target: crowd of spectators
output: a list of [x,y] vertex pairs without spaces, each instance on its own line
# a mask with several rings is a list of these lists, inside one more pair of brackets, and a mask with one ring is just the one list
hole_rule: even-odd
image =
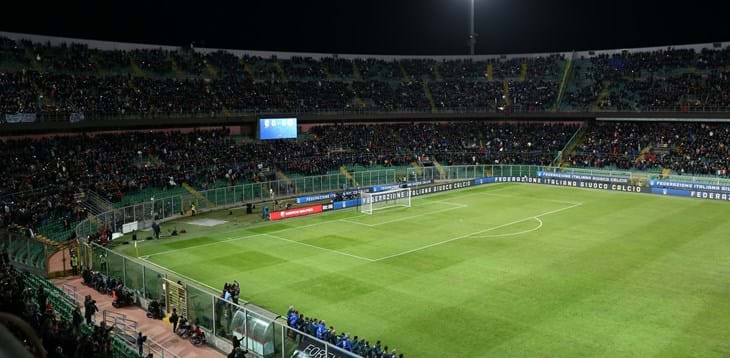
[[[503,98],[502,80],[510,79],[522,82],[513,85],[525,103],[533,103],[534,110],[543,110],[542,101],[555,101],[554,93],[543,94],[543,81],[551,81],[548,92],[553,92],[564,60],[561,56],[498,58],[479,60],[455,60],[415,59],[385,60],[372,58],[351,60],[335,57],[315,58],[298,56],[284,59],[249,56],[238,57],[231,52],[221,51],[202,53],[190,47],[173,49],[98,50],[81,44],[61,45],[42,44],[1,38],[0,43],[0,113],[35,113],[48,116],[64,116],[74,113],[84,113],[86,118],[131,115],[219,115],[233,111],[346,111],[360,109],[383,111],[410,110],[432,110],[428,94],[429,83],[438,88],[459,87],[459,94],[443,94],[434,99],[439,109],[450,106],[494,109],[492,101],[482,101],[486,98]],[[492,68],[493,79],[487,82],[487,67]]]
[[652,51],[624,52],[612,54],[603,54],[576,60],[573,78],[563,100],[563,109],[583,110],[588,109],[630,111],[688,111],[692,110],[719,111],[727,111],[730,106],[730,99],[727,94],[730,89],[729,75],[726,66],[730,61],[730,51],[728,47],[718,48],[698,50],[690,49],[670,49]]
[[730,125],[723,123],[650,123],[628,122],[595,123],[588,130],[583,140],[569,160],[573,166],[596,167],[608,167],[626,170],[638,169],[642,170],[667,168],[678,174],[701,174],[726,176],[730,167],[730,152],[728,140],[730,136]]
[[[112,357],[111,339],[110,334],[111,328],[103,324],[94,325],[92,317],[85,323],[78,304],[72,314],[71,321],[62,318],[54,309],[47,293],[42,287],[35,292],[28,284],[25,274],[18,271],[8,264],[8,258],[3,255],[0,265],[0,284],[3,288],[0,292],[0,311],[11,313],[31,325],[33,332],[28,332],[15,325],[11,325],[10,329],[28,351],[37,353],[41,357],[40,347],[33,346],[34,339],[29,334],[35,335],[42,344],[42,349],[46,352],[48,357],[58,358],[73,357],[85,358]],[[91,328],[91,334],[86,333],[81,327],[86,324]]]
[[549,164],[575,130],[571,125],[537,123],[523,124],[478,122],[455,122],[446,124],[437,123],[374,125],[346,125],[318,126],[311,129],[311,140],[250,141],[238,142],[232,140],[227,129],[188,132],[133,132],[0,140],[0,156],[4,163],[0,184],[0,223],[7,225],[13,223],[37,229],[52,219],[62,220],[67,228],[88,214],[77,202],[77,194],[90,189],[112,202],[120,202],[125,195],[149,188],[167,189],[188,183],[199,189],[211,188],[221,181],[228,185],[267,180],[277,171],[307,175],[320,175],[344,165],[377,166],[409,165],[420,160],[436,160],[445,164]]
[[[239,57],[228,51],[200,52],[191,47],[167,49],[101,50],[78,44],[50,45],[0,38],[0,113],[38,113],[42,115],[84,113],[86,118],[126,115],[219,115],[233,111],[347,111],[363,109],[381,111],[481,108],[488,111],[503,111],[505,107],[515,111],[548,111],[558,106],[558,93],[567,61],[563,55],[461,59],[440,59],[419,58],[390,60],[367,58],[353,60],[336,57],[315,58],[300,56],[279,59],[246,55]],[[726,47],[700,49],[667,49],[600,54],[576,59],[559,108],[564,110],[681,111],[730,107],[728,72],[725,66],[730,62],[730,50]],[[434,97],[429,99],[429,87]]]

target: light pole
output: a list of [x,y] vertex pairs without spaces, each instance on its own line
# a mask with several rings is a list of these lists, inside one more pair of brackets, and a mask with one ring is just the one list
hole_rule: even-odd
[[478,36],[475,32],[475,25],[474,20],[475,16],[474,11],[475,4],[475,0],[470,0],[469,23],[469,33],[468,42],[470,51],[470,55],[474,55],[475,51],[476,37]]

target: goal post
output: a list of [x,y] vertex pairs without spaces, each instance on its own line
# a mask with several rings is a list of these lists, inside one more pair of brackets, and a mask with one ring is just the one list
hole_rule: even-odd
[[362,193],[361,196],[360,212],[366,214],[371,215],[375,211],[395,207],[411,207],[411,188],[400,188],[374,193]]

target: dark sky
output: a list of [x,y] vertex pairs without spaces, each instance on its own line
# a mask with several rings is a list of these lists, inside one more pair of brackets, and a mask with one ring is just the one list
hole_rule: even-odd
[[[469,0],[344,0],[334,1],[318,0],[280,1],[232,0],[226,1],[210,0],[193,2],[148,0],[144,2],[104,0],[86,2],[55,1],[50,3],[23,1],[14,11],[5,11],[0,30],[107,40],[176,45],[184,45],[194,41],[199,46],[259,50],[306,51],[332,53],[434,54],[466,54],[467,19]],[[699,0],[678,2],[669,1],[615,0],[476,0],[476,32],[480,34],[476,52],[481,54],[542,52],[650,46],[707,42],[730,41],[730,22],[720,0],[710,1]]]

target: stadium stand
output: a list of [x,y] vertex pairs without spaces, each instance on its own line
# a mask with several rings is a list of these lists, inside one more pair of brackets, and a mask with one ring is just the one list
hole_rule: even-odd
[[408,165],[415,161],[434,160],[447,164],[502,163],[549,164],[575,130],[575,124],[549,123],[538,122],[521,124],[478,122],[455,122],[447,124],[333,125],[317,126],[311,129],[312,139],[235,143],[226,129],[189,132],[136,132],[4,140],[0,142],[2,156],[9,174],[1,177],[3,211],[1,216],[3,225],[17,224],[29,227],[59,241],[65,241],[73,235],[73,224],[90,214],[90,208],[79,205],[78,194],[83,191],[97,193],[110,203],[130,203],[152,197],[171,196],[185,182],[201,190],[226,185],[272,179],[276,171],[308,175],[325,174],[342,166],[383,166]]
[[431,111],[427,88],[433,91],[436,108],[442,110],[477,108],[491,112],[516,111],[542,112],[558,108],[563,111],[674,111],[727,109],[730,105],[727,63],[730,58],[728,47],[666,49],[598,54],[576,58],[567,80],[565,97],[559,104],[558,92],[568,60],[565,54],[468,60],[403,59],[399,60],[292,57],[288,59],[266,58],[248,55],[240,56],[222,50],[202,53],[184,47],[175,51],[164,49],[98,50],[83,44],[54,45],[2,38],[0,42],[0,110],[4,113],[36,113],[41,120],[67,117],[72,113],[83,113],[85,119],[125,116],[196,115],[210,116],[246,112],[308,112],[365,110],[380,111]]
[[122,341],[118,336],[110,334],[111,328],[104,325],[86,324],[83,320],[79,306],[60,290],[44,279],[27,273],[22,273],[8,264],[7,257],[5,257],[0,265],[0,278],[3,288],[0,298],[1,312],[11,312],[30,324],[41,345],[34,345],[36,341],[18,326],[10,326],[16,337],[26,337],[22,344],[28,351],[37,353],[37,356],[46,356],[40,352],[47,352],[49,357],[138,357],[137,352]]
[[[0,278],[7,288],[0,297],[4,310],[20,313],[44,340],[45,350],[78,356],[136,356],[135,352],[106,333],[103,328],[74,323],[74,308],[54,286],[31,274],[22,274],[4,263],[8,260],[45,271],[49,246],[74,239],[76,223],[104,210],[184,192],[275,179],[278,172],[292,177],[323,174],[343,168],[380,168],[424,163],[461,164],[555,164],[556,156],[564,159],[563,165],[728,176],[730,124],[689,122],[682,123],[574,120],[560,119],[553,121],[478,121],[369,123],[310,125],[298,140],[262,141],[235,141],[228,128],[183,131],[173,130],[106,132],[55,136],[0,138],[0,159],[3,163],[0,188],[0,227],[30,239],[0,240],[0,248],[6,255]],[[648,49],[584,55],[558,54],[460,59],[414,58],[264,57],[222,50],[201,52],[189,48],[104,50],[77,43],[61,45],[0,37],[0,115],[4,125],[13,125],[23,115],[32,115],[33,121],[75,121],[114,118],[152,118],[160,116],[225,116],[235,113],[268,112],[539,112],[677,112],[730,110],[730,47],[719,45],[685,48]],[[335,332],[316,319],[304,317],[292,308],[288,315],[289,325],[359,354],[371,354],[375,346]]]

